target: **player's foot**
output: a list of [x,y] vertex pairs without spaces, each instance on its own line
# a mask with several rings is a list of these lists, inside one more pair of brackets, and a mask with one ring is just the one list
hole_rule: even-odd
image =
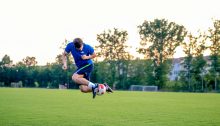
[[96,97],[98,87],[98,83],[97,85],[96,83],[94,87],[92,87],[93,99]]
[[105,87],[106,87],[106,91],[110,93],[110,92],[113,93],[113,91],[110,86],[106,83],[104,83]]

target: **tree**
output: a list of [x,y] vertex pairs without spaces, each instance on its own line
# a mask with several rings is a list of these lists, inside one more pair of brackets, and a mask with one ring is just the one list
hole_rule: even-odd
[[[16,63],[15,67],[16,65],[17,77],[17,81],[21,81],[23,83],[21,84],[25,84],[25,83],[27,79],[27,77],[28,71],[26,65],[22,62],[21,61],[17,63]],[[25,85],[21,85],[24,86],[25,86]]]
[[219,59],[220,53],[220,20],[216,20],[213,22],[214,28],[209,28],[209,33],[208,38],[209,38],[211,42],[211,46],[209,48],[211,52],[211,54],[210,58],[212,63],[211,62],[211,66],[210,73],[214,73],[211,75],[213,75],[215,79],[214,78],[215,82],[215,90],[217,90],[217,79],[220,72],[220,57]]
[[13,61],[10,59],[10,56],[6,55],[2,58],[1,65],[11,65]]
[[25,79],[24,86],[27,87],[32,87],[36,86],[34,85],[36,77],[35,79],[36,72],[35,74],[35,68],[37,64],[36,58],[34,57],[33,57],[28,56],[21,61],[23,61],[23,65],[24,63],[26,67],[26,73],[27,71],[26,77],[26,81]]
[[153,72],[152,61],[150,60],[142,60],[137,58],[137,59],[130,61],[129,68],[129,72],[128,72],[129,74],[128,79],[129,77],[128,86],[133,85],[155,85],[153,80],[154,80]]
[[167,76],[169,67],[170,66],[166,65],[169,58],[172,58],[176,48],[177,47],[182,43],[186,34],[186,30],[184,27],[173,22],[168,22],[167,20],[163,19],[155,19],[153,22],[149,21],[144,21],[144,23],[138,27],[141,40],[140,44],[141,46],[138,50],[139,53],[144,54],[146,58],[150,59],[154,62],[153,63],[155,78],[155,84],[161,88],[164,86],[167,79]]
[[[110,69],[111,81],[110,83],[118,83],[115,81],[119,80],[118,84],[119,83],[123,83],[122,84],[121,86],[124,87],[124,82],[126,78],[126,74],[128,62],[124,61],[131,59],[131,56],[128,51],[128,47],[126,44],[128,34],[127,31],[119,31],[119,30],[115,28],[112,30],[105,31],[102,33],[97,35],[97,39],[99,43],[99,45],[95,47],[97,51],[96,51],[98,56],[104,59],[104,62],[107,62],[109,66]],[[118,85],[119,88],[120,85]]]
[[34,66],[37,65],[37,62],[35,57],[31,57],[27,56],[27,57],[23,59],[23,63],[28,67],[30,66]]
[[[196,37],[194,36],[190,33],[187,38],[188,38],[188,43],[186,39],[184,43],[183,44],[183,50],[186,56],[184,59],[183,65],[185,69],[185,70],[182,71],[182,75],[181,77],[186,79],[181,79],[188,82],[188,89],[189,91],[202,90],[203,92],[204,84],[204,78],[206,61],[204,58],[203,54],[207,47],[205,46],[206,36],[205,34],[201,34],[201,33]],[[200,90],[199,86],[200,87],[202,88]],[[202,82],[201,85],[200,84],[200,82]]]
[[207,38],[205,34],[203,34],[199,33],[201,34],[197,37],[196,38],[196,45],[193,55],[196,57],[193,59],[192,66],[192,70],[193,76],[196,82],[195,87],[195,89],[199,90],[204,91],[204,76],[206,72],[205,68],[206,64],[206,60],[204,59],[204,55],[203,55],[205,50],[207,49],[206,44],[206,40]]
[[10,86],[10,84],[12,80],[11,77],[12,79],[11,72],[12,74],[12,69],[11,69],[13,61],[12,63],[12,59],[11,61],[10,56],[6,55],[5,54],[0,63],[0,82],[4,82],[5,87],[6,86]]
[[184,62],[182,63],[184,68],[186,69],[182,71],[181,72],[182,76],[180,77],[185,78],[181,80],[187,81],[188,85],[188,91],[192,90],[191,89],[191,80],[192,74],[191,76],[192,72],[192,64],[193,56],[196,56],[194,55],[195,53],[195,49],[197,45],[197,38],[195,37],[190,33],[187,35],[188,41],[189,42],[184,41],[182,45],[183,45],[183,52],[184,52],[186,56],[184,58]]

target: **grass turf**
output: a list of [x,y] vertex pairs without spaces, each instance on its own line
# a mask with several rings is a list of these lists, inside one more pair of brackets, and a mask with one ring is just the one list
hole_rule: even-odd
[[96,99],[92,99],[92,94],[86,94],[82,93],[78,90],[33,89],[15,88],[0,88],[0,126],[77,126],[81,125],[82,126],[220,126],[220,94],[208,93],[178,93],[156,92],[139,92],[117,91],[112,94],[106,94],[103,96],[97,96]]

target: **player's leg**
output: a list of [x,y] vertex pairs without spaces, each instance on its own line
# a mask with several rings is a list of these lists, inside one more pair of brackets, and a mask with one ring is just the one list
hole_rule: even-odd
[[82,85],[88,86],[89,82],[89,81],[84,78],[84,74],[82,74],[74,73],[72,77],[72,80],[76,83]]
[[[106,91],[110,93],[113,93],[113,91],[110,86],[106,83],[104,83],[105,87],[106,87]],[[84,78],[86,78],[86,80],[90,81],[91,71],[88,71],[90,72],[86,72],[84,75]]]
[[81,91],[87,93],[87,92],[91,92],[91,90],[93,94],[93,98],[95,98],[98,85],[99,84],[95,84],[90,81],[88,80],[90,80],[90,76],[93,69],[93,64],[89,65],[85,67],[80,68],[73,74],[72,78],[75,83],[76,81],[76,83],[81,85],[80,87]]
[[92,89],[87,86],[83,85],[78,86],[80,87],[81,92],[85,93],[92,92]]
[[[77,83],[78,84],[80,84],[80,88],[81,92],[87,93],[90,92],[96,93],[96,92],[95,88],[99,85],[95,84],[93,86],[93,82],[92,85],[90,81],[89,82],[91,73],[86,73],[83,75],[79,75],[81,74],[74,73],[72,77],[73,81]],[[110,86],[106,83],[104,83],[105,87],[106,87],[106,91],[108,92],[113,93],[113,91]],[[95,93],[94,95],[96,95]]]
[[79,75],[81,74],[74,73],[72,77],[73,81],[80,85],[80,88],[81,92],[88,93],[88,92],[92,92],[93,94],[93,98],[97,97],[96,96],[96,95],[98,84],[94,84],[86,79],[85,80],[84,75]]
[[81,92],[88,93],[86,92],[91,92],[92,90],[92,89],[88,87],[88,82],[89,84],[88,79],[87,81],[84,77],[84,75],[79,75],[81,74],[74,73],[72,77],[73,81],[81,86],[80,87]]
[[73,75],[72,77],[73,81],[77,83],[78,84],[82,85],[86,85],[92,89],[92,87],[95,87],[96,85],[90,81],[90,76],[93,69],[93,64],[89,64],[91,65],[86,65],[86,67],[79,68]]

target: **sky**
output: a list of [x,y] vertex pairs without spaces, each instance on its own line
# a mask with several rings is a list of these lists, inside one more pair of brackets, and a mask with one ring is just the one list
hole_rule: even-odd
[[[84,42],[94,46],[98,44],[97,39],[96,41],[97,34],[100,34],[109,29],[117,28],[120,30],[124,30],[128,32],[128,39],[127,43],[131,46],[131,53],[135,55],[135,48],[138,47],[140,41],[137,26],[142,24],[145,20],[152,21],[157,18],[160,19],[164,18],[171,22],[171,21],[186,27],[189,32],[195,33],[199,30],[204,31],[211,27],[212,27],[213,19],[220,19],[220,0],[0,0],[0,60],[6,54],[10,56],[14,64],[28,56],[34,56],[38,62],[38,65],[43,65],[54,62],[57,55],[62,53],[64,51],[60,48],[65,39],[71,41],[75,38],[78,37],[82,38]],[[177,50],[177,52],[174,57],[181,56],[181,52]]]

